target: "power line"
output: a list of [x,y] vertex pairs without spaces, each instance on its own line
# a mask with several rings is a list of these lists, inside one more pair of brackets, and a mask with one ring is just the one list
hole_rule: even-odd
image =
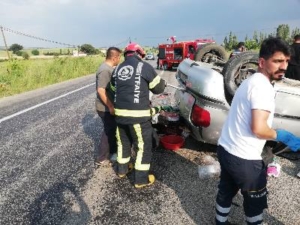
[[31,38],[36,39],[42,41],[53,43],[57,44],[71,47],[76,48],[77,46],[78,45],[70,44],[65,43],[52,40],[39,37],[37,37],[33,35],[27,34],[17,31],[13,30],[9,28],[3,27],[1,26],[3,29],[5,31],[19,35],[25,36]]
[[130,38],[127,38],[127,39],[112,46],[116,46],[116,47],[126,43],[126,45],[129,41],[130,43]]

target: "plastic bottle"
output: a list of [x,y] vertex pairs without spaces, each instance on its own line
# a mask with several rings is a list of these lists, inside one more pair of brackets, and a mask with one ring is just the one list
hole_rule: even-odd
[[210,164],[203,165],[199,165],[198,168],[198,174],[200,179],[207,179],[219,176],[220,174],[220,166],[219,162],[214,160],[215,161],[211,161]]

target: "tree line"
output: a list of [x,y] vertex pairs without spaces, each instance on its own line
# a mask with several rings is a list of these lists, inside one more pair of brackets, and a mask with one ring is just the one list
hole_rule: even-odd
[[[8,50],[11,51],[12,51],[12,53],[18,56],[22,56],[24,59],[28,59],[29,58],[29,54],[22,49],[24,49],[22,45],[15,43],[11,45]],[[99,49],[94,48],[92,45],[88,44],[84,44],[80,46],[78,46],[79,51],[87,54],[88,55],[96,55],[101,53]],[[72,52],[68,49],[67,53],[63,53],[61,48],[60,51],[61,52],[47,52],[42,54],[47,55],[51,55],[55,56],[62,55],[72,55]],[[31,52],[32,55],[40,55],[40,51],[37,49],[33,49]]]
[[255,50],[259,48],[264,39],[265,39],[271,36],[276,37],[280,37],[286,41],[290,44],[293,42],[293,39],[295,35],[300,34],[300,28],[290,29],[289,25],[285,24],[280,24],[277,28],[275,32],[267,34],[265,33],[254,31],[253,35],[250,39],[247,35],[244,40],[239,40],[237,36],[232,32],[228,33],[230,34],[224,38],[223,45],[225,49],[230,51],[234,49],[237,45],[238,43],[242,41],[245,43],[245,47],[249,50]]

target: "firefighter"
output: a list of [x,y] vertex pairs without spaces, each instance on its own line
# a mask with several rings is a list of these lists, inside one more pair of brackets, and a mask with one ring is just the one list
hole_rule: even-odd
[[154,184],[155,178],[154,174],[149,174],[150,164],[152,156],[152,146],[153,130],[150,117],[159,111],[159,107],[155,108],[150,108],[149,91],[155,94],[159,94],[163,92],[167,83],[157,75],[153,67],[142,59],[145,55],[144,51],[137,43],[131,43],[124,49],[124,54],[125,60],[118,66],[114,70],[110,85],[110,88],[115,92],[114,103],[117,128],[116,134],[117,140],[117,175],[121,178],[126,176],[133,166],[130,162],[131,156],[131,145],[136,151],[136,158],[134,167],[135,171],[135,179],[134,184],[135,188],[142,188]]

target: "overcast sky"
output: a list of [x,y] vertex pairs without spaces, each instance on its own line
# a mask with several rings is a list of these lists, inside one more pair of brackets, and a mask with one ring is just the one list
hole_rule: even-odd
[[[178,41],[200,38],[213,38],[219,43],[223,42],[224,38],[231,30],[241,42],[247,34],[251,38],[254,31],[269,33],[274,32],[279,24],[287,24],[293,29],[300,26],[300,0],[85,0],[0,0],[0,25],[13,31],[4,30],[5,37],[8,45],[15,43],[21,44],[25,47],[64,47],[62,45],[27,37],[13,32],[18,32],[47,40],[74,45],[91,44],[95,47],[102,47],[113,46],[124,47],[128,42],[129,38],[143,46],[155,46],[159,43],[164,43],[168,37],[175,35]],[[4,46],[3,39],[0,35],[0,46]]]

